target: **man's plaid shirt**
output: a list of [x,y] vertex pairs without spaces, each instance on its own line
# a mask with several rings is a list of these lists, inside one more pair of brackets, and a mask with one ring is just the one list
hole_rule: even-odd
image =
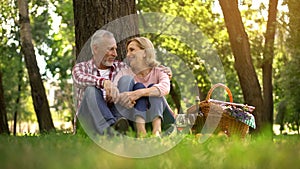
[[111,67],[110,68],[109,79],[102,77],[99,70],[95,64],[93,58],[92,59],[86,62],[82,62],[78,63],[73,67],[72,74],[75,89],[76,95],[76,108],[78,109],[80,105],[83,95],[84,91],[87,86],[94,86],[100,89],[102,89],[104,80],[113,80],[117,73],[123,69],[128,69],[128,66],[123,62],[119,61],[115,61]]

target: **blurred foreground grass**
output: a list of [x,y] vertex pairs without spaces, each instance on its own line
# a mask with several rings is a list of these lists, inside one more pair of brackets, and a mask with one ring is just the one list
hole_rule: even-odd
[[[300,138],[298,135],[290,136],[281,136],[269,137],[265,136],[253,137],[248,137],[243,140],[236,139],[223,136],[216,136],[212,137],[203,143],[199,143],[194,135],[188,135],[178,144],[170,150],[162,154],[153,157],[136,159],[123,157],[118,156],[104,150],[87,137],[80,135],[54,134],[49,135],[16,137],[12,136],[0,136],[0,169],[63,169],[84,169],[131,168],[151,169],[158,168],[171,169],[184,168],[226,168],[235,169],[247,168],[251,169],[260,168],[268,169],[279,168],[300,168]],[[172,141],[172,138],[164,138],[157,143]]]

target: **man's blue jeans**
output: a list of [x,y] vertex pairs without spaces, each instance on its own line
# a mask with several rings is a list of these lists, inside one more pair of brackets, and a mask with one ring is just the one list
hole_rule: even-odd
[[92,134],[98,133],[99,134],[104,134],[105,130],[114,124],[121,116],[116,109],[115,105],[112,104],[110,105],[104,100],[103,93],[101,90],[95,87],[91,86],[90,86],[85,89],[84,95],[78,112],[78,118],[86,132],[90,132]]

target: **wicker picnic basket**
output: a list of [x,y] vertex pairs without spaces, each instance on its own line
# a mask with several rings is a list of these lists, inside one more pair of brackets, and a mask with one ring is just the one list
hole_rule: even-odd
[[[233,117],[229,113],[225,113],[224,107],[229,106],[234,108],[232,109],[239,108],[247,108],[248,112],[255,110],[253,106],[244,105],[244,104],[233,103],[233,99],[232,94],[229,88],[223,84],[219,83],[212,86],[212,87],[209,91],[205,100],[200,102],[192,106],[187,110],[187,114],[189,117],[196,116],[192,129],[194,133],[200,133],[204,128],[210,130],[208,129],[213,129],[214,133],[218,133],[223,132],[229,136],[236,135],[242,138],[244,138],[248,132],[249,126]],[[212,92],[219,87],[225,89],[229,97],[230,102],[226,102],[217,100],[210,99]]]

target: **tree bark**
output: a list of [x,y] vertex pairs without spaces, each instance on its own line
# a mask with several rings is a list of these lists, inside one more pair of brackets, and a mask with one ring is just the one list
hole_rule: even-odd
[[[136,5],[135,0],[130,0],[126,1],[120,0],[87,0],[83,1],[77,0],[73,0],[74,19],[75,31],[76,54],[76,58],[77,62],[89,60],[92,56],[91,50],[89,46],[89,41],[94,32],[100,29],[108,30],[114,34],[118,46],[117,51],[118,55],[117,59],[121,60],[126,57],[126,52],[125,45],[126,41],[130,36],[138,34],[137,17],[131,17],[124,22],[124,20],[119,22],[116,20],[131,14],[136,14]],[[74,133],[76,133],[77,121],[74,115]],[[112,22],[116,22],[115,27],[114,24],[108,25]]]
[[0,70],[0,134],[8,134],[9,136],[10,132],[8,127],[7,116],[6,108],[5,104],[4,93],[2,79],[2,73]]
[[245,102],[250,105],[256,106],[254,113],[255,119],[256,117],[257,131],[260,130],[263,124],[263,114],[265,113],[264,108],[263,101],[260,84],[259,83],[258,78],[253,65],[250,50],[250,46],[248,36],[245,31],[240,12],[238,8],[238,4],[237,1],[223,0],[219,0],[222,10],[224,16],[225,22],[229,36],[231,47],[235,60],[235,68],[237,72],[243,93]]
[[273,98],[272,93],[273,95],[272,74],[272,67],[274,55],[274,43],[276,28],[276,20],[277,8],[278,0],[270,0],[269,3],[268,17],[267,26],[265,37],[265,43],[263,55],[264,57],[264,61],[262,66],[263,74],[263,92],[264,102],[265,114],[263,114],[263,121],[270,124],[271,129],[272,131],[273,119],[273,112],[274,108],[273,104]]
[[[18,72],[18,95],[16,99],[16,105],[19,105],[20,103],[21,95],[22,87],[21,89],[22,85],[23,73],[23,69],[22,66]],[[14,113],[13,122],[14,120],[13,127],[13,135],[16,136],[17,130],[17,120],[19,108],[17,108]],[[20,56],[20,62],[22,62],[22,58]]]
[[46,132],[54,130],[54,126],[51,115],[48,102],[46,95],[44,86],[41,77],[35,56],[34,47],[32,43],[32,39],[28,9],[28,0],[18,0],[18,4],[20,20],[20,36],[21,40],[22,52],[24,55],[30,83],[31,89],[31,93],[35,111],[39,125],[40,132]]
[[[88,40],[96,30],[100,29],[105,29],[111,31],[115,36],[116,40],[118,43],[118,59],[125,58],[126,54],[125,43],[128,38],[124,39],[124,37],[129,37],[132,35],[138,35],[137,20],[133,17],[129,20],[117,22],[117,26],[107,25],[108,23],[125,16],[132,14],[136,14],[136,7],[135,0],[130,0],[126,1],[120,0],[87,0],[83,1],[73,0],[74,19],[75,29],[76,54],[76,58],[77,58],[83,47]],[[85,54],[89,56],[82,56],[84,57],[91,57],[91,52]]]

